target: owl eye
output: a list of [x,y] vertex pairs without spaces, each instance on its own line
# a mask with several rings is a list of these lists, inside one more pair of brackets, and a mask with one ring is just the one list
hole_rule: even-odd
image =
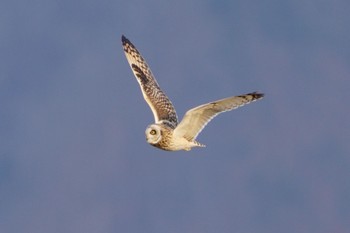
[[152,129],[150,132],[151,135],[155,135],[156,134],[156,130]]

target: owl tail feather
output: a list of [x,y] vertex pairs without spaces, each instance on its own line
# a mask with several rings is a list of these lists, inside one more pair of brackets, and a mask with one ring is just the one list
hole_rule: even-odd
[[194,140],[189,143],[191,143],[190,146],[189,146],[185,148],[184,149],[184,150],[189,151],[194,147],[207,147],[205,145],[198,142]]
[[207,146],[196,141],[193,141],[195,145],[196,146],[201,147],[205,147]]

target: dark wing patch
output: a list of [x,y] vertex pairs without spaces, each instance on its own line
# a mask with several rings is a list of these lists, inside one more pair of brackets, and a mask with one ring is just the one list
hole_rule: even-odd
[[134,73],[139,80],[143,85],[145,85],[150,81],[147,78],[147,77],[137,65],[133,64],[131,66],[132,70],[133,68]]

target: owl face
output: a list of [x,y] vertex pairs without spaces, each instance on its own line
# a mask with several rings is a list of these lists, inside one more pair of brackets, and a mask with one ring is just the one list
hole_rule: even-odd
[[154,124],[147,126],[145,133],[147,142],[151,144],[156,144],[161,140],[162,136],[161,131],[161,127],[158,125]]

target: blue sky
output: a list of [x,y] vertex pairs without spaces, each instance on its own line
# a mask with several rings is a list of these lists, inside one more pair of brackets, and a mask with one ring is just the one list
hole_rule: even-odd
[[[0,233],[23,232],[153,232],[267,232],[350,232],[350,133],[349,117],[350,55],[349,2],[344,0],[332,1],[188,1],[167,2],[163,1],[35,1],[1,1],[0,9]],[[190,108],[220,98],[256,91],[264,92],[267,98],[215,118],[198,137],[198,141],[208,146],[187,152],[165,152],[152,147],[145,142],[144,130],[154,119],[145,102],[124,56],[120,40],[122,34],[128,37],[138,48],[147,60],[160,85],[171,99],[180,118]]]

